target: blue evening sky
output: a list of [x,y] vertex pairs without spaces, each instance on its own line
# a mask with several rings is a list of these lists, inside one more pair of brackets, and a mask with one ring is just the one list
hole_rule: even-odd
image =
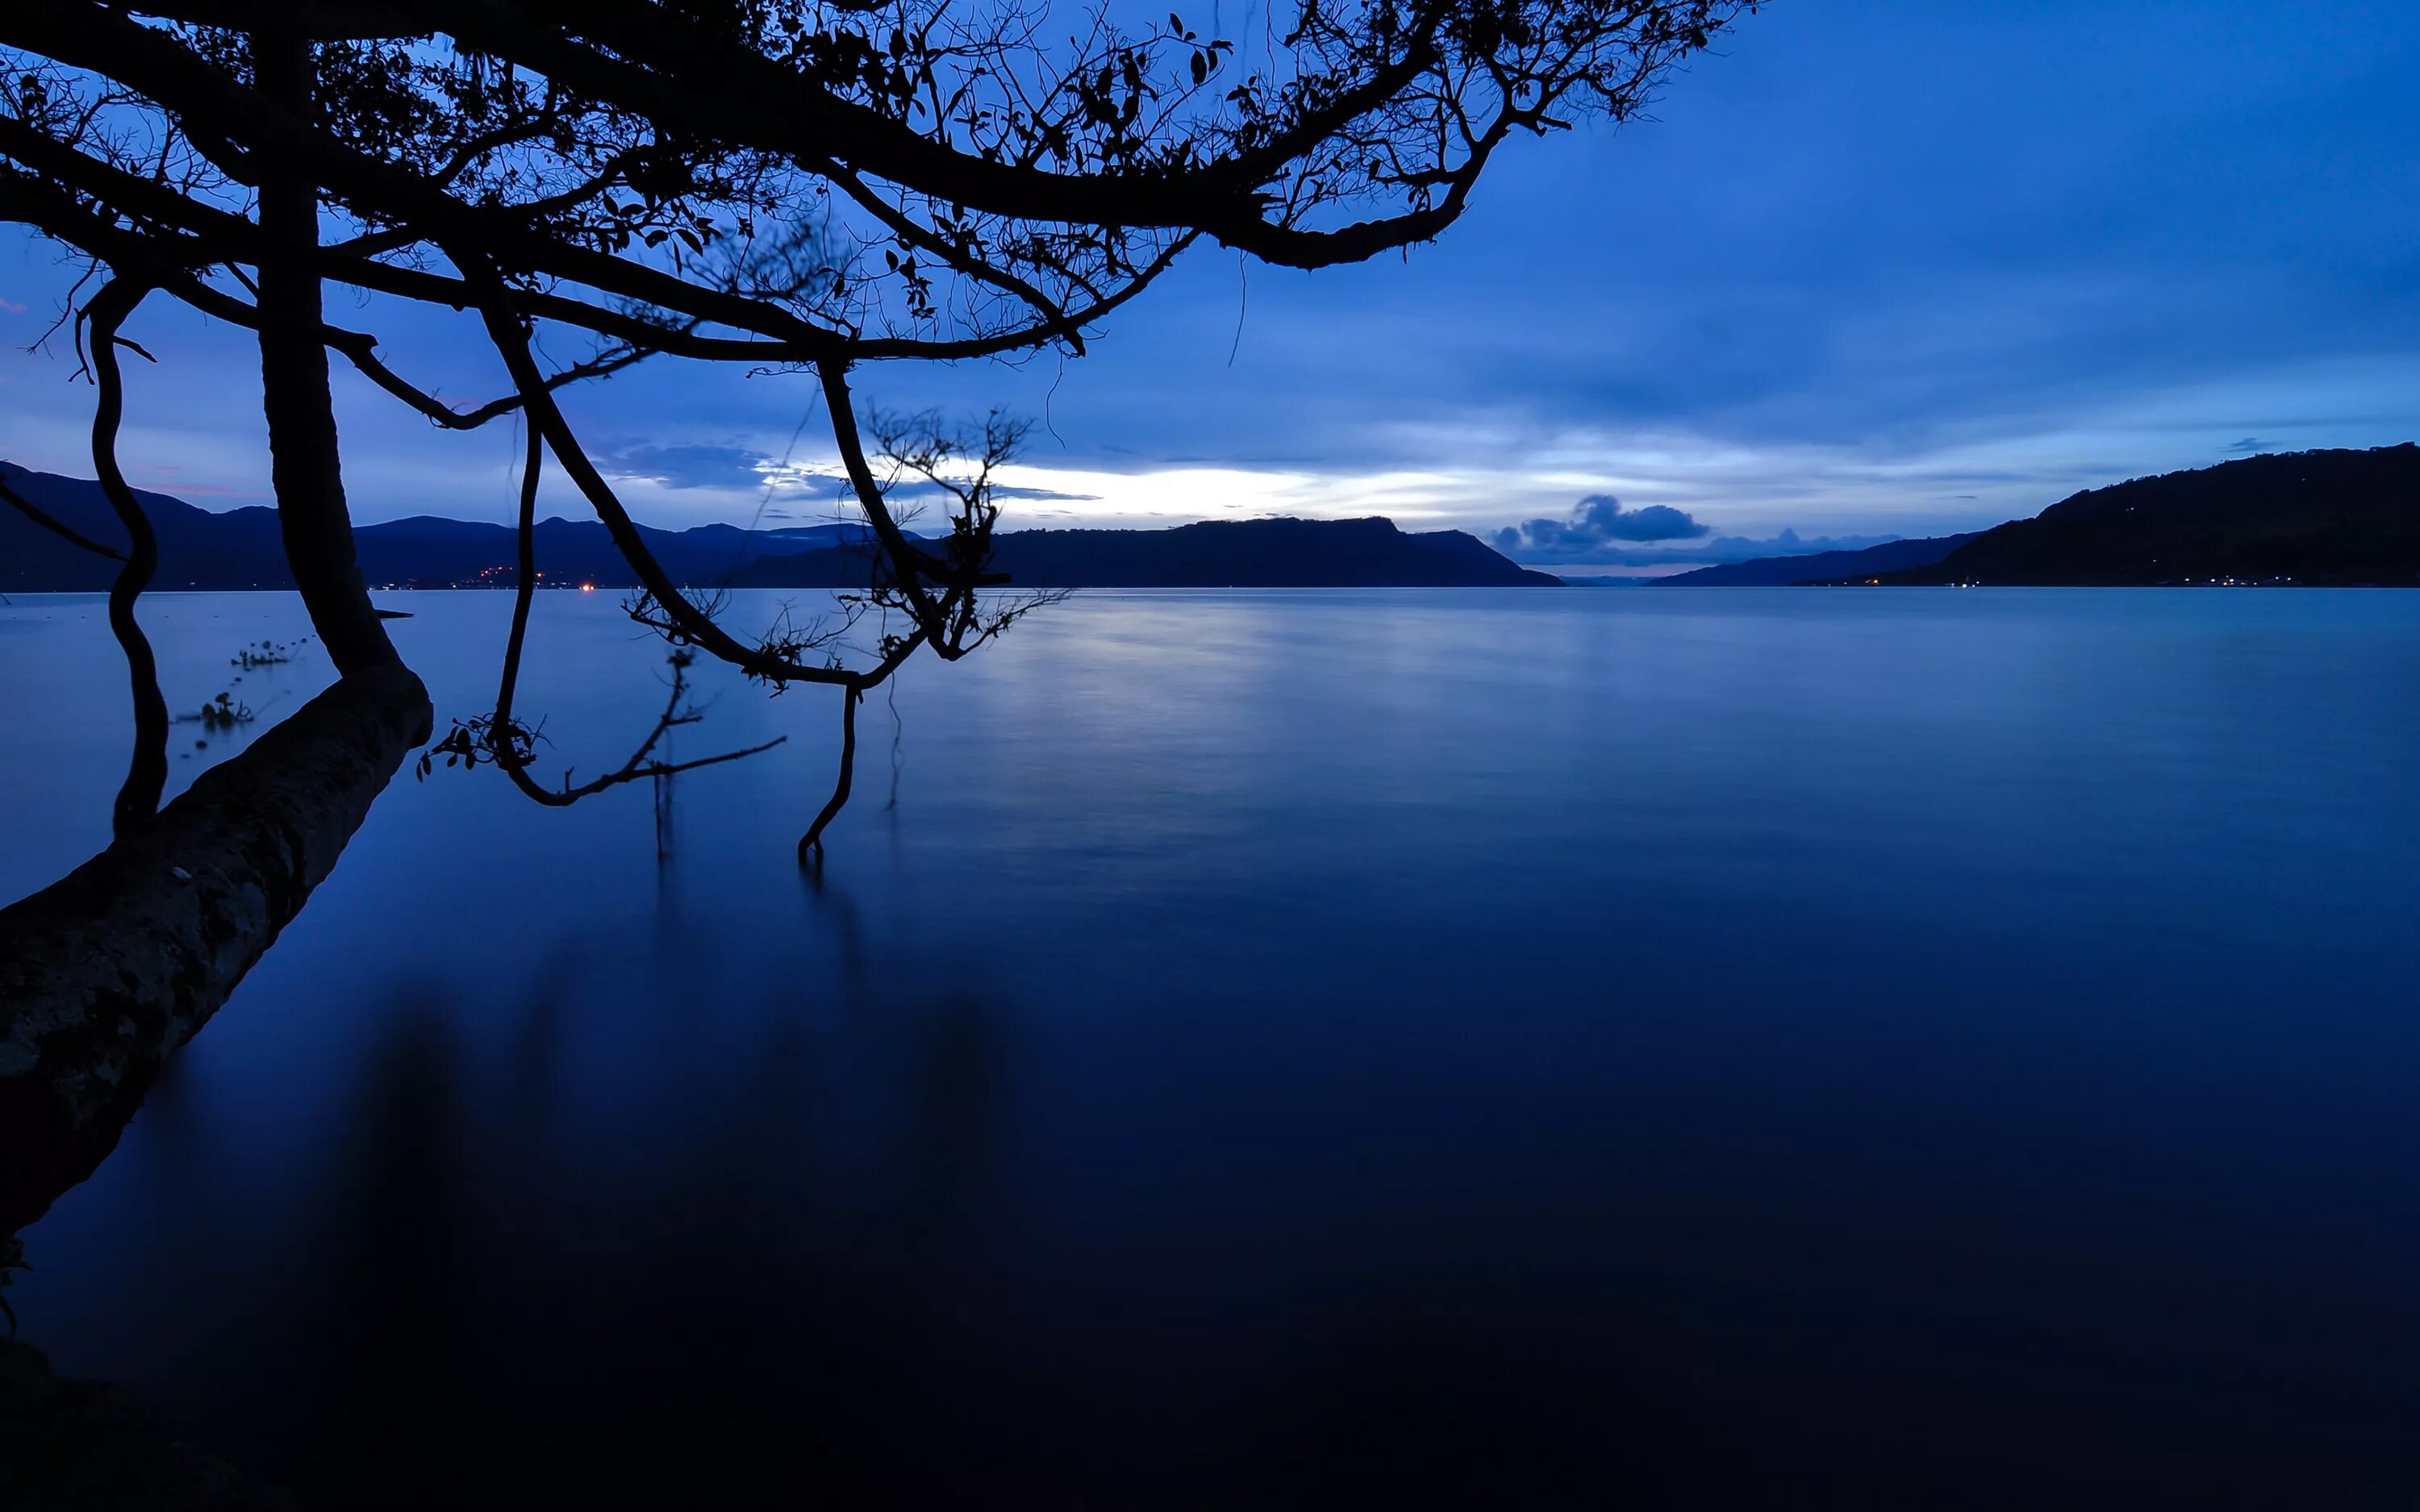
[[[2403,0],[1776,0],[1671,84],[1651,120],[1525,145],[1441,243],[1371,266],[1303,275],[1208,250],[1117,318],[1084,361],[862,373],[867,401],[1047,413],[1007,524],[1144,524],[1269,514],[1364,515],[1486,533],[1535,518],[1518,555],[1618,563],[1673,548],[1659,505],[1717,537],[1926,535],[2031,514],[2077,488],[2266,449],[2383,444],[2420,437],[2420,8]],[[568,407],[652,523],[830,518],[830,489],[802,476],[829,465],[808,382],[662,361],[578,393]],[[125,453],[135,480],[211,507],[266,501],[267,457],[243,341],[161,301],[133,330],[163,361],[135,377]],[[467,437],[439,432],[346,373],[339,393],[356,517],[505,517],[514,441],[504,424]],[[67,285],[52,250],[11,228],[0,239],[0,455],[85,476],[88,405],[63,340],[28,354]],[[380,334],[397,365],[461,400],[490,395],[499,373],[466,318],[380,305],[335,315]]]

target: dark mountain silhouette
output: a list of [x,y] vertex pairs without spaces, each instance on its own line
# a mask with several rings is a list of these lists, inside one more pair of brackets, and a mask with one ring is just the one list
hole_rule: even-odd
[[1981,533],[1931,565],[1881,575],[1887,583],[1972,583],[2005,585],[2149,585],[2230,579],[2324,585],[2420,585],[2420,445],[2405,444],[2370,450],[2335,450],[2264,455],[2079,492],[2028,520],[2013,521]]
[[1457,531],[1406,533],[1387,518],[1326,521],[1287,518],[1198,523],[1162,531],[1040,531],[1001,536],[997,560],[1020,581],[1051,586],[1559,586],[1559,579],[1518,566],[1475,537]]
[[1757,559],[1712,566],[1651,580],[1652,586],[1782,586],[1857,579],[1932,565],[1978,535],[1976,532],[1940,537],[1894,541],[1869,548]]
[[[256,506],[223,512],[205,511],[164,494],[136,490],[160,544],[155,589],[291,589],[275,511]],[[416,517],[357,529],[357,561],[370,584],[424,585],[511,581],[516,550],[513,530],[504,525]],[[643,535],[675,579],[696,585],[719,584],[760,556],[808,551],[864,536],[864,525],[845,524],[763,532],[717,524],[676,532],[640,527]],[[118,565],[65,541],[0,501],[0,592],[105,591]],[[623,587],[635,583],[601,522],[555,519],[541,522],[535,532],[541,571],[548,580]],[[0,465],[0,482],[87,538],[122,549],[127,538],[97,483]]]
[[[996,538],[994,563],[1018,585],[1044,587],[1218,587],[1559,586],[1559,579],[1521,568],[1471,535],[1457,532],[1406,533],[1384,517],[1349,520],[1274,519],[1204,522],[1155,531],[1076,530],[1009,532]],[[862,548],[814,552],[812,557],[759,559],[737,581],[752,586],[840,586],[865,582],[868,552]]]
[[[1043,531],[999,535],[995,562],[1019,586],[1052,587],[1555,585],[1557,579],[1520,568],[1472,536],[1453,532],[1405,533],[1383,518],[1333,521],[1285,519],[1207,523],[1160,531]],[[853,587],[866,583],[871,557],[866,526],[844,523],[754,532],[720,524],[674,532],[642,527],[642,533],[670,574],[690,586]],[[161,544],[155,589],[289,589],[276,514],[264,506],[211,513],[160,493],[137,491]],[[372,586],[508,585],[516,554],[513,532],[504,525],[416,517],[357,530],[359,566]],[[0,502],[0,592],[102,591],[116,575],[116,563],[85,551]],[[636,582],[601,523],[553,518],[536,526],[536,555],[546,581],[623,589]],[[97,541],[122,548],[125,536],[96,483],[0,465],[0,481],[63,523]]]
[[[136,489],[159,541],[161,568],[154,584],[180,588],[189,579],[226,587],[292,586],[285,568],[277,517],[272,510],[256,507],[213,514],[162,494]],[[35,524],[5,501],[0,501],[0,592],[58,590],[92,591],[106,590],[119,564],[89,553]],[[128,540],[96,482],[31,471],[0,462],[0,483],[85,537],[122,550]],[[273,580],[255,583],[266,568]]]

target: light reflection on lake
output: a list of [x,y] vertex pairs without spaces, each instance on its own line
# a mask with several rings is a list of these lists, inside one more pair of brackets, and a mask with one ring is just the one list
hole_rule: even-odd
[[[684,757],[788,733],[780,751],[680,779],[674,856],[659,869],[644,787],[548,812],[489,773],[397,779],[327,887],[160,1086],[116,1156],[34,1230],[14,1304],[62,1369],[138,1388],[320,1505],[706,1504],[779,1473],[847,1507],[2420,1505],[2420,1174],[2412,867],[2420,846],[2420,594],[2349,593],[1596,591],[1084,594],[955,667],[912,664],[890,707],[865,705],[857,795],[814,887],[790,850],[829,788],[836,704],[706,676],[710,718],[677,734]],[[0,896],[45,885],[101,844],[127,738],[123,683],[97,598],[28,597],[0,608]],[[620,762],[661,703],[660,655],[598,594],[544,594],[520,701],[580,776]],[[174,708],[228,688],[237,646],[306,629],[290,598],[230,594],[146,599]],[[449,718],[490,702],[506,595],[413,594],[393,632]],[[317,652],[234,689],[273,718],[325,680]],[[234,744],[179,726],[176,782]]]

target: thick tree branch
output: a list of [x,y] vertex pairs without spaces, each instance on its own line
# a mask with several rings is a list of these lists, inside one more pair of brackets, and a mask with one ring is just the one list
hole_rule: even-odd
[[84,0],[52,0],[44,5],[0,11],[0,40],[127,83],[184,118],[189,129],[205,128],[241,145],[266,161],[244,170],[263,193],[263,229],[270,227],[270,199],[279,182],[307,182],[335,197],[418,226],[421,236],[478,247],[511,267],[552,274],[610,293],[781,340],[806,353],[834,350],[843,335],[776,305],[690,283],[676,275],[567,242],[533,227],[461,203],[415,174],[354,152],[311,126],[307,111],[309,79],[295,76],[294,50],[308,69],[307,42],[269,16],[257,36],[273,41],[260,93],[247,90],[204,62],[170,36]]
[[[0,215],[26,222],[117,268],[134,271],[207,313],[253,326],[233,312],[244,306],[193,278],[193,270],[219,263],[293,268],[366,290],[458,310],[477,302],[461,279],[337,253],[319,245],[274,243],[251,222],[68,148],[19,124],[0,118],[0,154],[16,159],[44,177],[0,173]],[[547,291],[523,291],[516,299],[526,313],[612,337],[633,348],[707,360],[768,363],[803,360],[803,355],[778,342],[710,337]],[[71,185],[123,212],[174,231],[140,231],[116,225],[60,193],[56,184]]]
[[[1400,56],[1248,152],[1189,170],[1069,175],[961,152],[871,108],[841,99],[814,81],[752,50],[730,46],[674,9],[621,0],[568,0],[522,6],[504,0],[427,0],[415,8],[466,43],[518,62],[627,109],[722,140],[786,153],[806,161],[830,157],[941,201],[1026,220],[1197,229],[1222,239],[1261,221],[1268,200],[1261,187],[1312,145],[1388,100],[1436,63],[1434,33],[1447,8],[1432,4],[1409,20]],[[571,39],[577,34],[612,48],[620,58]],[[645,56],[651,68],[622,61]]]
[[0,911],[0,1236],[16,1232],[89,1173],[111,1149],[167,1057],[201,1027],[324,878],[410,748],[427,738],[428,703],[420,681],[398,665],[340,681],[230,760],[208,771],[154,818],[53,887]]

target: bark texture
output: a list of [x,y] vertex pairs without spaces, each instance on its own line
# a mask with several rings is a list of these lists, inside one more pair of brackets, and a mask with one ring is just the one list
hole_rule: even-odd
[[431,706],[419,678],[396,663],[341,680],[228,762],[208,772],[155,818],[50,887],[0,911],[0,1237],[33,1222],[110,1152],[166,1058],[209,1018],[325,877],[409,750],[428,739]]

